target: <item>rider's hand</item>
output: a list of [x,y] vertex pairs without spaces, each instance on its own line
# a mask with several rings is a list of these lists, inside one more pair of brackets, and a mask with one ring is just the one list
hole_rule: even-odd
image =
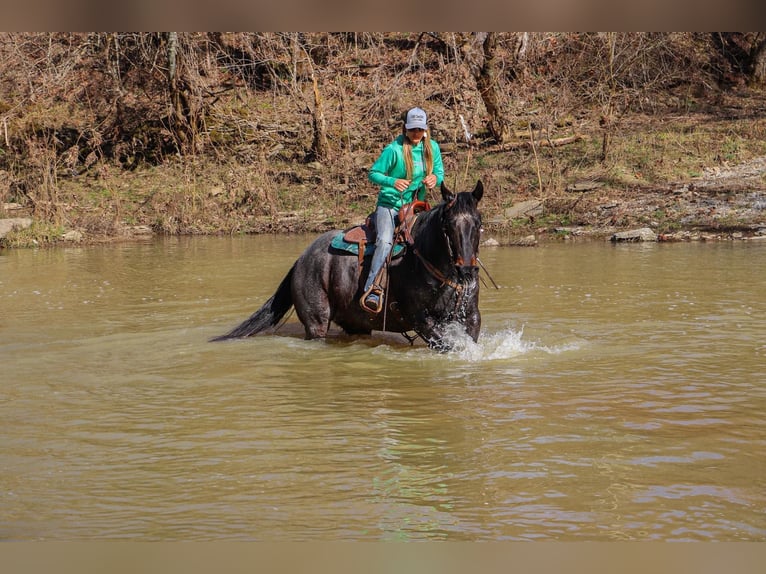
[[402,192],[406,190],[409,186],[410,184],[410,180],[402,179],[397,179],[394,184],[394,188],[401,193]]
[[429,175],[425,177],[423,181],[425,185],[428,189],[432,189],[436,186],[437,179],[436,175],[432,174],[429,174]]

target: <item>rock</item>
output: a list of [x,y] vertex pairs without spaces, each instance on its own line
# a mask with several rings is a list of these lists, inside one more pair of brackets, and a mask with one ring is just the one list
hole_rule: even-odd
[[528,235],[513,242],[512,245],[521,246],[528,246],[526,247],[536,246],[538,243],[535,235]]
[[62,239],[65,241],[76,242],[80,242],[83,238],[83,233],[77,230],[70,230],[62,235]]
[[15,230],[26,229],[32,225],[32,218],[7,218],[5,219],[0,219],[0,238],[5,237],[10,232]]
[[492,238],[488,238],[488,239],[484,241],[481,245],[484,247],[495,247],[500,245],[498,241],[496,239]]
[[504,211],[504,216],[508,219],[512,219],[520,217],[526,217],[538,215],[542,213],[542,201],[538,200],[527,200],[514,205]]
[[657,236],[650,228],[642,228],[640,229],[616,233],[611,237],[611,241],[616,242],[641,242],[648,241],[653,242],[658,240]]

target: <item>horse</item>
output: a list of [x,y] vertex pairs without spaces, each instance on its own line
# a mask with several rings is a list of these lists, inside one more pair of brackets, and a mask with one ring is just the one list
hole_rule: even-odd
[[476,342],[480,333],[481,317],[479,308],[478,255],[482,219],[477,207],[484,190],[482,181],[478,180],[472,192],[453,193],[445,184],[441,185],[442,202],[419,213],[407,236],[404,254],[390,261],[383,310],[375,315],[361,308],[359,301],[372,256],[365,257],[360,269],[360,259],[330,245],[340,230],[328,231],[316,238],[296,260],[271,297],[247,319],[227,333],[210,339],[214,341],[248,337],[277,325],[293,306],[303,326],[306,340],[325,338],[333,321],[348,335],[370,335],[373,330],[402,333],[411,343],[419,336],[430,348],[446,352],[453,346],[446,338],[448,325],[456,324]]

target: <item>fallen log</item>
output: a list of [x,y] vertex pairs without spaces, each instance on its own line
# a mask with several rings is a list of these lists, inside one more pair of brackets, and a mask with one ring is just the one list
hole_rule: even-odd
[[583,139],[583,135],[576,134],[575,135],[553,139],[543,139],[534,142],[530,141],[507,142],[502,144],[497,144],[489,147],[486,151],[493,152],[508,151],[525,148],[532,150],[536,147],[558,147],[574,143]]

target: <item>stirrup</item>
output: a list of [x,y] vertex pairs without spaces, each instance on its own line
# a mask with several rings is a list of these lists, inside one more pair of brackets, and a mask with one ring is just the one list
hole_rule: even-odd
[[[363,294],[359,301],[360,305],[364,310],[373,314],[378,314],[383,308],[384,303],[383,298],[383,292],[382,288],[376,285],[373,285]],[[377,302],[372,298],[377,298]]]

